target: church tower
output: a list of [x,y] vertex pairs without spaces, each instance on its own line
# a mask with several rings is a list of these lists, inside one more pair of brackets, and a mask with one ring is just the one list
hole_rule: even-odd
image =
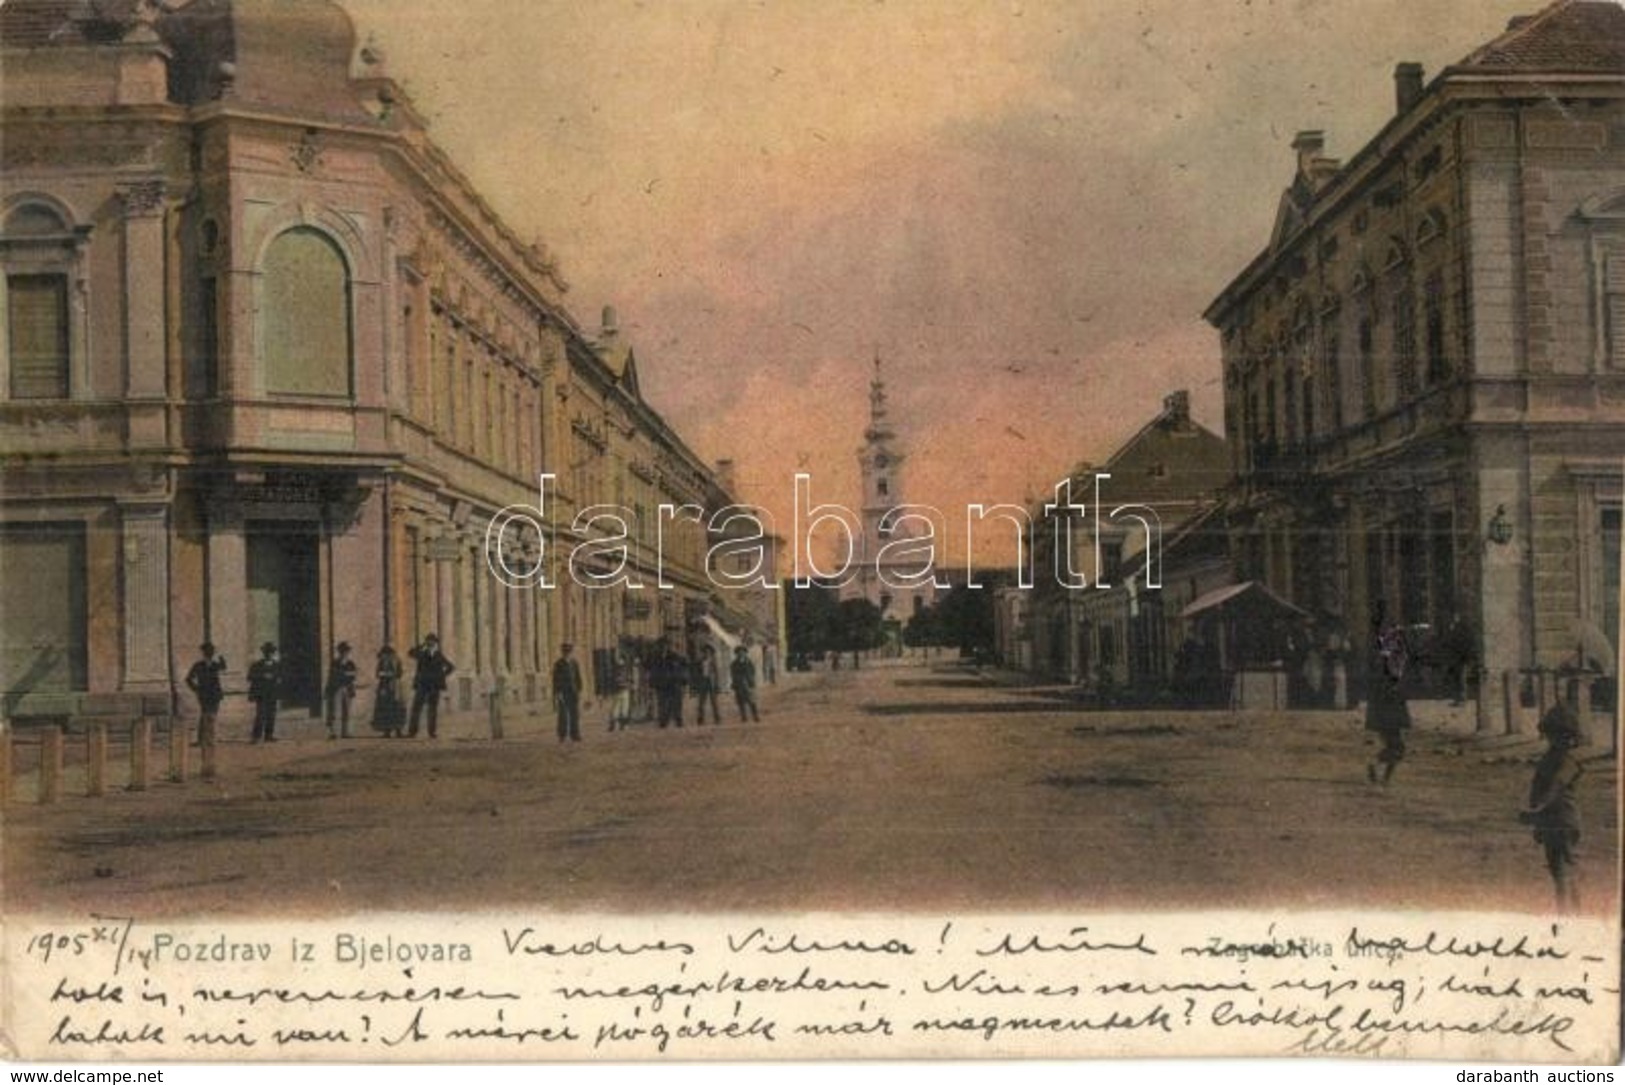
[[[888,413],[886,384],[881,374],[881,362],[878,353],[874,360],[874,375],[869,385],[870,417],[858,455],[862,479],[863,499],[860,514],[864,534],[856,556],[858,571],[846,594],[866,598],[880,607],[885,618],[906,622],[918,609],[933,604],[936,594],[930,582],[915,588],[900,588],[880,580],[880,551],[889,543],[921,534],[907,521],[888,531],[883,522],[890,511],[907,503],[903,487],[903,469],[907,456]],[[906,557],[895,564],[888,562],[888,578],[895,582],[903,576],[919,572],[919,561]]]

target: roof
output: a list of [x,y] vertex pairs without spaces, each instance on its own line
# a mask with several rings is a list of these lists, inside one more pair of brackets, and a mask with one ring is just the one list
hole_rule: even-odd
[[1559,0],[1535,15],[1514,20],[1505,33],[1476,50],[1454,67],[1458,69],[1520,72],[1553,71],[1618,75],[1625,71],[1625,8],[1610,0]]
[[1184,503],[1210,496],[1222,488],[1231,478],[1231,461],[1225,440],[1189,417],[1187,405],[1165,404],[1164,410],[1118,447],[1103,465],[1083,469],[1086,480],[1098,474],[1112,475],[1111,492],[1125,500],[1156,506],[1166,503]]
[[0,45],[10,48],[36,48],[55,45],[104,43],[119,41],[129,27],[136,0],[7,0],[0,8]]

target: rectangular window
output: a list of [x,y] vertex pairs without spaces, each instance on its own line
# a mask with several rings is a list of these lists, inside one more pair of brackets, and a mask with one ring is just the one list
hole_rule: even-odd
[[1260,466],[1267,467],[1274,465],[1278,449],[1277,395],[1275,377],[1271,375],[1266,384],[1265,391],[1264,416],[1262,421],[1263,431],[1263,439],[1259,458]]
[[1438,511],[1430,513],[1428,530],[1430,557],[1429,619],[1436,634],[1442,634],[1458,614],[1457,595],[1458,591],[1454,545],[1453,518],[1449,511]]
[[1446,354],[1446,344],[1444,310],[1444,290],[1442,276],[1436,272],[1428,277],[1424,290],[1424,331],[1426,343],[1426,379],[1429,384],[1438,384],[1449,377],[1449,366]]
[[1600,589],[1596,594],[1601,603],[1598,611],[1602,632],[1611,639],[1617,638],[1620,618],[1620,594],[1622,511],[1619,505],[1600,509],[1601,565],[1599,581]]
[[1414,297],[1408,276],[1400,276],[1395,281],[1393,303],[1394,360],[1396,388],[1399,403],[1405,403],[1415,398],[1418,392],[1414,319]]
[[210,398],[218,396],[220,391],[218,304],[219,304],[217,279],[210,277],[201,280],[199,340],[203,397]]
[[1376,376],[1374,363],[1372,323],[1369,318],[1362,318],[1358,326],[1358,346],[1363,415],[1367,419],[1375,418],[1377,409],[1377,399]]
[[1604,267],[1604,292],[1601,316],[1602,320],[1601,334],[1605,345],[1607,364],[1616,369],[1625,368],[1625,251],[1615,249],[1607,252]]
[[1298,427],[1300,419],[1298,413],[1298,391],[1296,373],[1289,368],[1284,377],[1285,442],[1289,449],[1295,448],[1299,438]]
[[414,332],[413,311],[411,304],[407,303],[402,306],[400,329],[400,349],[404,390],[404,411],[410,417],[415,417],[418,409],[417,378],[413,345]]
[[1345,423],[1344,419],[1342,397],[1343,392],[1340,361],[1340,338],[1337,329],[1327,327],[1324,350],[1324,362],[1331,427],[1334,432],[1341,431]]
[[10,376],[9,394],[11,399],[63,399],[69,396],[69,339],[67,279],[65,275],[14,275],[7,278]]
[[1302,438],[1306,445],[1311,444],[1315,436],[1315,401],[1316,389],[1313,377],[1306,377],[1303,384],[1302,395]]

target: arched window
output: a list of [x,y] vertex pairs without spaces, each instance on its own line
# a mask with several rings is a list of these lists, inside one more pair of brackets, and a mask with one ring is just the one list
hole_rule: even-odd
[[71,394],[72,333],[69,284],[76,245],[76,233],[55,209],[40,202],[23,202],[4,218],[2,251],[5,257],[4,302],[6,368],[5,395],[12,400],[67,399]]
[[327,236],[313,229],[295,228],[276,237],[266,255],[263,268],[262,319],[262,355],[265,389],[269,393],[338,396],[351,395],[351,309],[348,268],[339,249]]

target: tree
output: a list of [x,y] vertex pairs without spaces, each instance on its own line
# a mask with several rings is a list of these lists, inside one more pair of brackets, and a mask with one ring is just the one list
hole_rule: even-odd
[[989,588],[971,589],[962,587],[949,590],[932,606],[920,612],[909,623],[908,632],[909,644],[917,646],[946,646],[953,647],[966,654],[992,650],[994,642],[992,592]]
[[786,596],[787,650],[792,654],[815,656],[840,649],[841,634],[838,593],[837,589],[817,584],[804,588],[797,588],[792,581],[785,581]]
[[838,650],[857,652],[878,648],[884,643],[884,629],[882,613],[879,607],[866,599],[857,598],[840,601],[838,609]]

